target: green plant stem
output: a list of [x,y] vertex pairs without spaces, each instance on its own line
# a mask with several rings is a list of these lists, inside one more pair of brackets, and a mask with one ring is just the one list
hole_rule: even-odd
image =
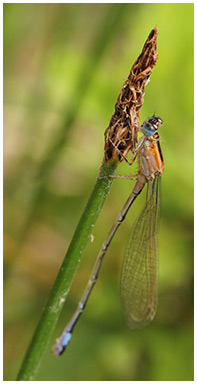
[[[41,361],[42,356],[47,346],[58,319],[63,306],[71,286],[71,284],[91,234],[96,221],[102,208],[114,178],[104,178],[98,179],[84,211],[79,222],[66,255],[53,286],[46,305],[24,360],[17,379],[23,381],[34,380],[37,371]],[[101,169],[100,176],[107,176],[115,174],[118,163],[116,160],[107,164],[104,162]]]

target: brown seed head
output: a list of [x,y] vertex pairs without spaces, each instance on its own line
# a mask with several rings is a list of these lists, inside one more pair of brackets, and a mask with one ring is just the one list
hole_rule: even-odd
[[[140,108],[142,107],[144,100],[144,90],[158,58],[157,47],[157,39],[158,31],[156,26],[150,33],[145,43],[141,53],[132,67],[129,75],[123,86],[116,103],[115,107],[115,111],[105,132],[105,162],[116,159],[122,160],[121,154],[126,156],[129,151],[133,151],[137,142],[137,135],[140,117]],[[114,145],[118,148],[120,152],[119,155]]]

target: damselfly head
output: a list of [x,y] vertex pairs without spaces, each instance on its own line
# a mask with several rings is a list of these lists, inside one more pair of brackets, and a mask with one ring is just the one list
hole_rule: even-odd
[[158,129],[163,123],[162,119],[160,117],[153,115],[148,121],[144,121],[140,128],[140,131],[146,136],[153,136]]
[[151,125],[153,125],[154,128],[157,129],[163,124],[163,122],[161,118],[157,116],[153,115],[148,121]]

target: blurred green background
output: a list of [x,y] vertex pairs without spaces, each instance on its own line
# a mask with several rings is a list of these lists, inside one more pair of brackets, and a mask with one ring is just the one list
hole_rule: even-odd
[[[161,141],[165,162],[165,171],[162,178],[162,214],[160,232],[159,306],[155,320],[146,329],[130,331],[124,323],[119,296],[119,284],[122,258],[130,229],[144,202],[145,193],[141,195],[113,240],[101,271],[101,275],[66,353],[58,359],[47,349],[36,380],[71,380],[84,381],[97,380],[188,381],[193,380],[193,109],[193,4],[4,4],[4,262],[4,380],[14,380],[18,371],[78,221],[94,185],[103,156],[104,132],[110,120],[118,94],[151,29],[158,25],[158,47],[159,59],[146,89],[145,101],[141,111],[141,122],[155,113],[162,117],[164,124],[160,131]],[[132,188],[133,182],[126,180],[116,180],[94,230],[95,241],[89,243],[50,345],[50,348],[75,308],[84,288],[100,246]],[[134,172],[123,162],[119,168],[119,174],[125,175]]]

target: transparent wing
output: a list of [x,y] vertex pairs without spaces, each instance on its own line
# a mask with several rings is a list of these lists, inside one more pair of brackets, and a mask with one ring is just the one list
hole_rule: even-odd
[[130,328],[141,328],[147,325],[154,317],[157,307],[158,285],[158,236],[160,213],[160,178],[156,177],[153,183],[148,183],[147,188],[147,194],[145,206],[133,227],[128,245],[125,252],[122,270],[121,281],[121,298],[125,320]]

